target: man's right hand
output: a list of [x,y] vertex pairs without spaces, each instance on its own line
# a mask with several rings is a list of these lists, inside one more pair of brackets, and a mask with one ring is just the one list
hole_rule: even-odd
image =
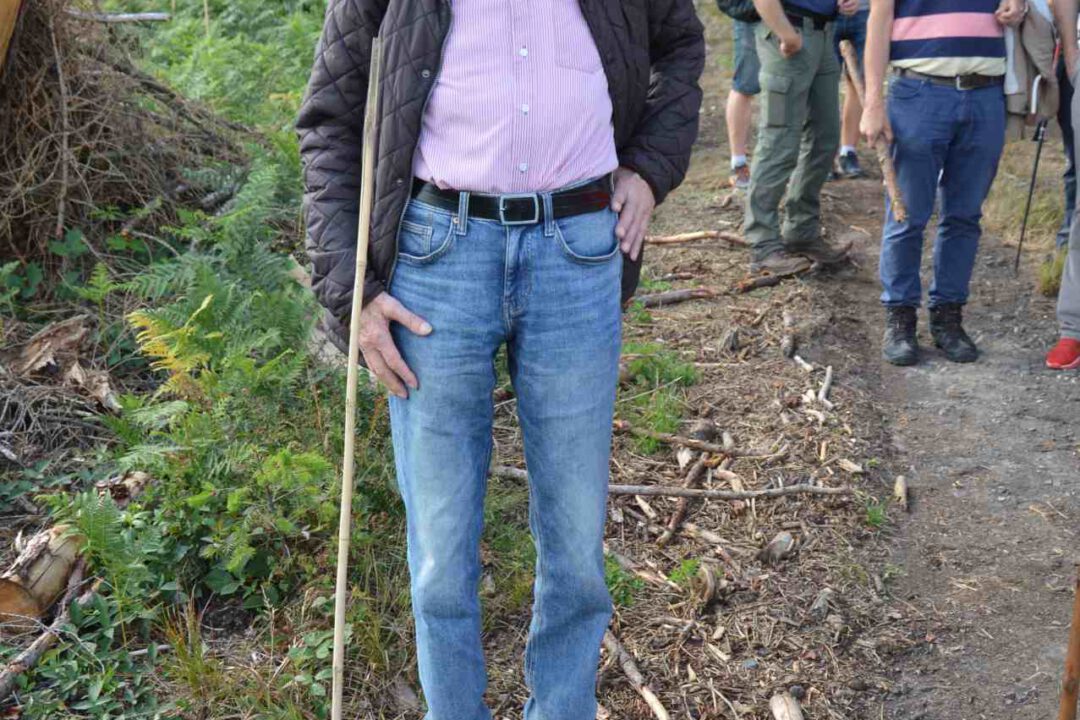
[[881,140],[890,145],[893,140],[892,132],[886,114],[884,105],[880,103],[869,104],[864,108],[860,124],[860,130],[868,143],[873,147]]
[[398,322],[415,334],[425,336],[432,332],[432,327],[427,321],[408,310],[401,303],[386,292],[382,292],[365,305],[361,313],[359,333],[359,344],[368,367],[375,376],[392,394],[403,399],[409,397],[407,388],[418,389],[419,385],[417,379],[401,356],[390,332],[390,322]]
[[783,57],[789,59],[799,52],[802,48],[802,35],[792,27],[791,32],[780,37],[780,44],[779,49]]

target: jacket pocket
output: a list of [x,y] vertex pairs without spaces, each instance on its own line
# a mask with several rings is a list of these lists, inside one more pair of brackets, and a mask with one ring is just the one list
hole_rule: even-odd
[[764,93],[763,104],[767,125],[771,127],[786,127],[790,122],[790,108],[789,95],[792,82],[790,77],[762,73],[761,78],[761,83]]
[[562,250],[569,259],[576,263],[588,265],[601,263],[611,260],[619,253],[619,243],[614,231],[619,217],[613,210],[606,209],[595,212],[564,218],[555,222],[555,235]]
[[597,45],[580,8],[579,0],[557,0],[552,11],[553,35],[555,61],[557,66],[586,73],[594,73],[602,70],[602,64]]

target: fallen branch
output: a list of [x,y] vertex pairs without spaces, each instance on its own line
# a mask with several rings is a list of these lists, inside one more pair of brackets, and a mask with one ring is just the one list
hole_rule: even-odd
[[[62,609],[44,633],[11,661],[7,665],[0,673],[0,701],[5,700],[13,691],[18,677],[31,668],[39,661],[43,654],[55,645],[59,637],[59,632],[68,621],[70,616],[70,605],[83,581],[85,570],[85,560],[80,559],[69,577],[68,585],[62,603]],[[93,593],[82,597],[77,601],[82,605],[88,603]]]
[[[671,517],[666,528],[656,542],[659,547],[663,547],[671,541],[689,511],[690,497],[681,497],[674,512]],[[684,482],[684,487],[688,489],[696,488],[705,472],[709,457],[708,453],[702,452],[688,473]]]
[[729,500],[741,500],[779,497],[802,494],[830,496],[848,496],[854,494],[854,488],[846,486],[834,487],[823,487],[804,484],[797,484],[779,488],[740,491],[649,485],[632,485],[610,484],[608,490],[611,495],[635,495],[677,497],[690,497]]
[[826,367],[825,376],[822,385],[817,394],[817,400],[828,409],[832,409],[833,405],[828,397],[833,381],[834,372],[833,367],[830,365]]
[[619,662],[621,668],[633,687],[643,698],[658,720],[669,720],[669,714],[655,694],[647,684],[633,658],[609,629],[604,636],[603,643],[608,652]]
[[733,245],[745,247],[749,246],[748,242],[743,238],[733,233],[722,231],[697,231],[666,236],[651,236],[646,238],[646,243],[659,245],[687,243],[702,240],[720,239]]
[[637,299],[641,306],[648,308],[665,306],[696,299],[707,299],[716,297],[719,293],[711,288],[689,288],[650,294],[642,296]]
[[799,276],[807,273],[810,268],[790,273],[764,275],[748,278],[738,282],[733,288],[733,292],[737,294],[742,294],[757,289],[775,286],[781,283],[785,279]]

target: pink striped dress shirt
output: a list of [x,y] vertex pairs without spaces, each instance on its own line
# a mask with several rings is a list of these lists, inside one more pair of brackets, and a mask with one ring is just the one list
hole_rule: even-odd
[[618,165],[612,125],[612,106],[599,54],[577,0],[452,0],[453,21],[443,52],[442,68],[427,105],[413,168],[414,175],[441,187],[487,193],[511,193],[553,190],[613,171]]

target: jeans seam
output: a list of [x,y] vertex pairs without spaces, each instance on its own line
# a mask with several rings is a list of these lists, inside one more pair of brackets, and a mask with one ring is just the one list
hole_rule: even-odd
[[542,592],[542,586],[544,558],[541,522],[539,512],[536,508],[534,485],[533,479],[530,475],[527,479],[529,486],[530,513],[535,519],[535,526],[533,530],[537,551],[537,557],[535,570],[536,578],[534,585],[535,594],[533,612],[535,620],[535,629],[532,633],[532,652],[528,654],[525,672],[531,695],[535,696],[536,639],[540,636],[543,621]]

